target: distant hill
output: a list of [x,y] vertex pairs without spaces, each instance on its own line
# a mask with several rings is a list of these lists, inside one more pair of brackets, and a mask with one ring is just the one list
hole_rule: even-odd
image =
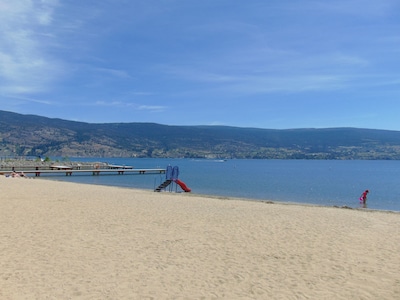
[[218,158],[230,159],[237,158],[264,159],[400,159],[400,131],[348,128],[302,129],[279,130],[222,126],[172,126],[153,123],[112,123],[96,124],[63,120],[31,115],[24,115],[0,110],[0,156],[51,156],[74,157],[82,156],[87,157],[153,157]]

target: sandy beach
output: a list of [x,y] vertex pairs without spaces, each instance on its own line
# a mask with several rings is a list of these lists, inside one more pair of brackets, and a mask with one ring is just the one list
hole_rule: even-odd
[[400,213],[298,205],[292,205],[207,197],[191,194],[161,193],[123,188],[87,185],[38,179],[12,178],[0,177],[0,299],[400,299]]

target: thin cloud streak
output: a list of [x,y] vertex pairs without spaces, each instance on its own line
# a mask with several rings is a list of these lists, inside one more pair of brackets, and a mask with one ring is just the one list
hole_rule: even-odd
[[99,106],[112,107],[131,108],[135,110],[141,111],[145,111],[160,112],[164,111],[168,108],[166,106],[154,105],[147,105],[131,103],[128,103],[120,101],[97,101],[93,104],[87,104],[90,105]]
[[55,103],[51,101],[47,100],[30,98],[28,97],[17,96],[11,95],[2,95],[7,98],[20,101],[22,103],[34,103],[46,105],[51,106],[49,105],[54,105]]

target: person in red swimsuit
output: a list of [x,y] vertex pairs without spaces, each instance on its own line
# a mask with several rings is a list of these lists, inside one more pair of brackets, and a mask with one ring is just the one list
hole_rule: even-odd
[[366,204],[367,198],[367,196],[369,192],[369,190],[365,190],[362,194],[360,198],[360,202],[363,202],[361,203]]

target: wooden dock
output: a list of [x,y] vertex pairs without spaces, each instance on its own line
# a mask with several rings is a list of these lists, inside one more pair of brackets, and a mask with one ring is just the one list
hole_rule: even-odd
[[[17,173],[23,173],[26,175],[33,174],[37,177],[41,176],[41,174],[46,175],[59,175],[64,174],[67,176],[72,176],[72,174],[91,175],[97,176],[103,174],[112,175],[135,174],[161,174],[165,173],[165,169],[137,169],[125,168],[103,169],[98,168],[92,169],[75,169],[68,167],[61,166],[57,166],[56,168],[42,170],[40,169],[30,169],[14,171]],[[0,170],[0,174],[9,175],[13,173],[13,171],[5,170],[4,171]]]

